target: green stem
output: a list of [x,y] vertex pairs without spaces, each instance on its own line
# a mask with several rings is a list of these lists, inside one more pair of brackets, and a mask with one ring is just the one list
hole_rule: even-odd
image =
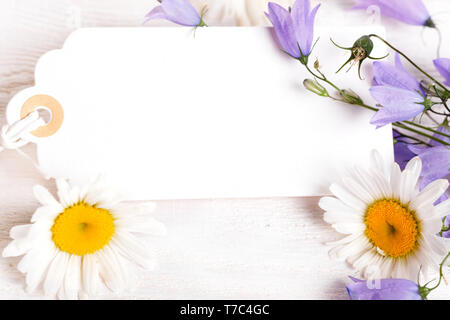
[[392,124],[392,125],[409,131],[414,133],[419,134],[430,139],[440,143],[444,145],[445,146],[450,146],[450,144],[444,141],[433,136],[429,135],[425,133],[409,127],[404,124],[405,123],[400,122],[396,122]]
[[[423,144],[427,146],[432,147],[432,145],[423,141],[418,138],[405,134],[401,132],[397,131],[401,136],[400,138],[406,138],[417,142],[421,144]],[[398,138],[397,141],[400,141]],[[405,142],[404,140],[403,142]]]
[[442,220],[442,227],[440,233],[439,231],[439,235],[442,237],[443,236],[443,232],[445,232],[450,231],[450,224],[447,228],[445,225],[446,218],[445,216]]
[[441,132],[419,124],[409,121],[404,121],[402,122],[406,123],[410,125],[413,125],[422,129],[432,132],[436,134],[438,134],[445,137],[450,138],[450,135],[446,134]]
[[314,76],[316,78],[320,80],[325,82],[334,88],[341,93],[342,93],[342,90],[335,85],[331,82],[321,73],[321,75],[320,76],[316,74],[311,70],[307,64],[305,64],[306,69],[310,72],[310,74]]
[[438,287],[439,287],[440,284],[442,280],[443,276],[443,266],[450,255],[450,253],[449,251],[443,260],[440,264],[439,274],[439,278],[438,282],[433,288],[429,288],[429,292],[430,292]]
[[[433,136],[414,129],[407,126],[403,123],[396,122],[391,125],[396,126],[414,133],[421,135],[430,139],[438,142],[446,146],[450,146],[449,144],[442,140]],[[309,73],[318,79],[328,84],[334,88],[340,93],[342,94],[344,91],[330,81],[321,73],[318,75],[310,69],[308,65],[304,64]],[[367,105],[363,103],[360,103],[355,105],[357,105],[373,111],[378,111],[378,108]],[[404,121],[409,125],[415,126],[420,128],[425,129],[426,127],[419,125],[409,121]],[[441,133],[432,129],[426,128],[430,131],[441,134]],[[347,102],[344,100],[340,100],[338,101]],[[443,134],[444,136],[448,135]]]
[[450,93],[450,91],[442,84],[429,74],[426,72],[416,64],[407,56],[402,52],[393,46],[387,41],[381,37],[375,34],[370,34],[369,37],[375,37],[384,43],[393,50],[400,54],[401,55],[411,64],[417,69],[439,86],[444,89],[445,92]]

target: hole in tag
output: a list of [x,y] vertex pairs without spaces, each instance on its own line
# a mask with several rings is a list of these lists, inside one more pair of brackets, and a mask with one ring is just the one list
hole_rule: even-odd
[[52,114],[51,110],[50,110],[44,106],[39,106],[41,107],[38,107],[34,110],[38,112],[39,116],[45,123],[46,124],[50,123],[52,119]]

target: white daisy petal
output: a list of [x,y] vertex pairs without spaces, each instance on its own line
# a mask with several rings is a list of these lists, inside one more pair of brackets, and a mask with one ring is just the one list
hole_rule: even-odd
[[366,208],[366,204],[360,199],[353,194],[344,187],[338,184],[332,184],[330,187],[330,191],[338,198],[346,204],[351,207],[357,210],[362,211]]
[[14,257],[22,255],[29,251],[32,247],[33,243],[29,238],[29,234],[31,229],[31,225],[21,225],[12,228],[10,232],[11,237],[16,240],[11,241],[4,249],[2,253],[3,257]]
[[448,215],[450,215],[450,199],[448,199],[444,201],[435,206],[435,216],[438,217],[442,218]]
[[349,243],[345,245],[340,246],[334,249],[330,250],[329,255],[334,258],[340,260],[345,260],[350,257],[351,257],[365,249],[369,251],[370,247],[364,237],[360,235],[359,237]]
[[355,268],[362,271],[369,265],[370,265],[370,261],[374,258],[375,255],[377,255],[376,250],[372,248],[361,253],[360,257],[353,261],[352,265]]
[[390,180],[393,198],[396,199],[400,199],[400,186],[401,174],[401,170],[398,164],[394,162],[392,165]]
[[421,258],[421,262],[422,266],[425,270],[431,266],[434,265],[434,266],[438,266],[440,262],[440,258],[435,254],[433,250],[425,239],[420,239],[419,243],[419,247],[420,255],[416,255]]
[[395,278],[407,278],[407,276],[408,272],[406,268],[405,261],[402,259],[400,259],[396,261],[394,269],[393,274],[392,276]]
[[351,178],[343,178],[343,183],[347,188],[351,190],[354,195],[361,200],[366,204],[372,203],[373,199],[373,198],[369,192],[360,184],[353,179]]
[[359,215],[349,214],[344,212],[332,211],[328,211],[324,213],[324,221],[331,224],[342,223],[349,222],[354,223],[358,223],[362,222],[362,217]]
[[127,273],[127,269],[125,265],[123,256],[122,256],[116,252],[116,248],[113,249],[113,247],[109,245],[108,245],[104,247],[103,252],[109,259],[109,260],[113,262],[116,270],[114,272],[116,276],[115,277],[116,281],[121,282],[120,287],[125,288],[129,286],[128,282],[127,284],[127,279],[129,279],[129,275]]
[[428,234],[433,235],[433,236],[441,231],[442,226],[442,222],[441,218],[436,218],[436,217],[433,219],[423,219],[422,223],[421,224],[422,230],[424,234]]
[[369,280],[376,280],[380,279],[380,274],[381,276],[382,271],[380,267],[383,263],[384,257],[378,254],[374,254],[370,256],[370,259],[367,266],[362,270],[363,272],[364,278],[368,279]]
[[30,231],[31,227],[30,223],[26,225],[20,225],[12,227],[9,234],[12,239],[23,239],[27,237]]
[[99,284],[99,265],[98,260],[95,254],[88,254],[83,256],[82,261],[82,278],[83,290],[89,295],[95,295]]
[[436,253],[441,256],[444,256],[448,252],[443,242],[441,237],[438,238],[437,236],[428,236],[424,238],[424,240],[431,249]]
[[427,205],[432,205],[447,189],[449,184],[448,180],[444,179],[439,179],[441,180],[436,180],[426,186],[419,194],[416,198],[412,200],[410,205],[411,209],[416,210],[420,210],[421,207]]
[[380,153],[377,150],[373,150],[371,156],[371,166],[375,169],[377,170],[385,176],[386,176],[386,170],[385,165]]
[[415,157],[409,161],[401,175],[400,184],[400,201],[403,203],[409,203],[416,187],[419,176],[421,171],[422,165],[421,161],[419,157]]
[[353,234],[345,236],[341,239],[334,241],[325,243],[327,244],[325,245],[332,246],[336,246],[349,243],[351,242],[360,236],[359,234]]
[[64,293],[65,299],[74,300],[78,298],[78,293],[80,288],[81,276],[81,257],[77,255],[71,255],[68,262],[66,274],[64,278],[64,284],[63,282],[64,289]]
[[393,194],[391,186],[385,175],[380,172],[381,171],[375,170],[371,170],[372,175],[373,179],[373,183],[378,187],[383,198],[391,198]]
[[58,191],[57,192],[61,205],[65,208],[72,206],[74,203],[71,198],[70,195],[71,190],[69,185],[67,181],[64,179],[57,179],[56,182]]
[[33,187],[33,192],[36,198],[42,205],[47,206],[60,205],[58,201],[53,197],[47,189],[42,186],[38,185],[37,185]]
[[[445,248],[447,252],[450,252],[450,238],[441,238],[441,241]],[[450,266],[450,261],[448,260],[447,261],[447,262]]]
[[412,281],[416,281],[419,274],[419,272],[421,269],[421,265],[419,261],[415,255],[412,255],[407,258],[406,266],[407,270],[407,274],[406,279],[408,279]]
[[51,296],[55,296],[58,292],[60,288],[63,284],[65,274],[70,255],[67,253],[61,251],[57,253],[50,266],[46,277],[43,286],[45,294]]
[[387,257],[384,257],[382,262],[380,266],[380,279],[387,278],[388,278],[391,276],[394,265],[394,260]]
[[337,223],[332,225],[333,228],[338,232],[344,234],[358,234],[363,233],[366,228],[366,226],[361,222],[344,222],[342,223]]
[[69,194],[67,195],[68,197],[68,201],[73,204],[80,202],[81,198],[81,191],[79,187],[77,186],[73,186],[70,190]]
[[408,162],[405,168],[405,170],[409,170],[410,171],[411,179],[411,185],[414,186],[416,185],[419,178],[420,174],[422,170],[422,164],[421,159],[417,156],[416,156]]
[[111,244],[117,249],[120,254],[129,259],[135,262],[142,267],[148,270],[154,269],[154,262],[150,260],[150,253],[131,235],[124,232],[118,232],[115,237],[111,240]]
[[53,221],[56,217],[56,216],[64,211],[64,208],[59,204],[57,205],[50,205],[44,206],[37,208],[33,215],[31,219],[31,222],[36,222],[42,219],[49,219]]
[[117,264],[117,262],[112,255],[108,254],[106,250],[101,250],[96,253],[99,261],[99,273],[102,278],[109,289],[114,292],[117,293],[121,291],[125,288],[125,284],[123,280],[124,276],[121,272],[120,268]]
[[343,202],[336,198],[330,197],[322,197],[319,202],[319,207],[325,211],[342,212],[342,214],[357,215],[362,216],[361,211],[359,211],[347,205]]
[[371,195],[373,200],[371,201],[376,200],[381,198],[383,193],[382,192],[379,188],[374,182],[370,174],[365,170],[357,166],[355,166],[354,171],[354,175],[358,180]]
[[[21,267],[27,272],[26,279],[27,291],[31,293],[35,291],[38,286],[43,280],[45,276],[49,266],[51,264],[57,253],[57,249],[53,246],[47,246],[49,247],[35,248],[26,255],[30,255],[29,261],[30,265]],[[25,259],[25,255],[21,262]]]

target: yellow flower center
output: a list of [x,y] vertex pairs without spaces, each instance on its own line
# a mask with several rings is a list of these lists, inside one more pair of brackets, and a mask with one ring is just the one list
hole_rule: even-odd
[[57,247],[62,251],[72,254],[81,256],[87,254],[93,253],[103,248],[110,240],[113,235],[115,230],[113,217],[108,210],[94,207],[83,202],[79,203],[67,208],[57,216],[51,229],[52,233],[52,239]]
[[414,213],[397,201],[385,199],[387,200],[379,200],[375,202],[367,209],[364,221],[366,225],[365,233],[372,243],[374,245],[383,251],[385,255],[396,258],[405,256],[414,251],[417,246],[417,242],[419,235],[419,225]]

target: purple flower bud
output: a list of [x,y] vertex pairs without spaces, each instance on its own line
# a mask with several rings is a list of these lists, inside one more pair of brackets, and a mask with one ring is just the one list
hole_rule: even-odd
[[314,22],[315,16],[320,5],[316,6],[314,9],[310,10],[310,0],[296,0],[291,10],[288,10],[275,3],[270,2],[268,6],[269,12],[265,14],[271,22],[274,28],[276,36],[283,50],[288,54],[305,64],[307,63],[307,59],[311,52],[314,32]]
[[382,15],[390,17],[411,25],[426,26],[433,28],[436,27],[427,9],[421,0],[357,0],[357,4],[352,9],[366,9],[371,6],[378,6]]
[[385,279],[369,281],[365,281],[351,278],[354,282],[346,286],[349,296],[351,300],[422,300],[422,297],[419,291],[419,287],[415,282],[404,279]]
[[189,2],[188,0],[161,0],[161,5],[156,7],[150,12],[146,15],[146,19],[144,23],[154,19],[165,19],[173,22],[180,25],[187,26],[204,26],[206,25],[203,21],[201,16]]

